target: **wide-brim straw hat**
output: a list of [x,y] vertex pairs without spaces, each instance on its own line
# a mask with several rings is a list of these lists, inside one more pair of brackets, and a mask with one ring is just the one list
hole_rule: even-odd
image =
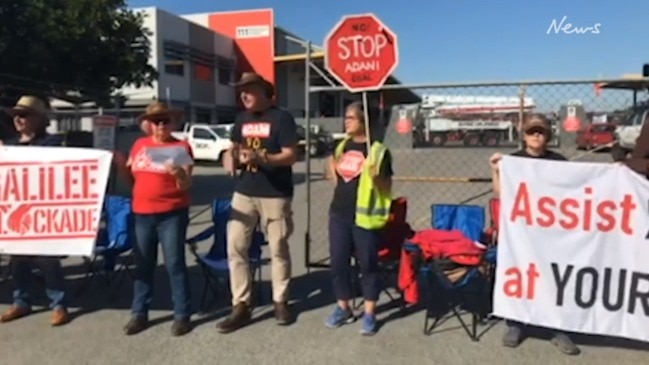
[[179,120],[183,113],[182,111],[175,109],[171,107],[166,103],[159,101],[155,101],[149,104],[145,110],[145,112],[138,117],[138,122],[159,118],[168,117],[175,121]]
[[9,108],[4,108],[6,112],[13,116],[19,113],[32,113],[43,116],[47,115],[48,109],[44,101],[37,97],[33,96],[26,95],[21,97],[13,107]]
[[273,97],[275,93],[273,84],[268,81],[260,75],[256,73],[252,72],[244,72],[241,76],[240,80],[237,82],[230,85],[237,87],[241,87],[251,85],[257,85],[261,87],[264,91],[268,97]]

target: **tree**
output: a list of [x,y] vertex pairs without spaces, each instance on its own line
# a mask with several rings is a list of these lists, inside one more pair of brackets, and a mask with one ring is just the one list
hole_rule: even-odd
[[0,1],[0,69],[0,88],[2,104],[6,105],[15,102],[17,96],[23,94],[37,94],[51,96],[74,102],[94,101],[103,106],[110,104],[111,96],[114,91],[128,84],[139,86],[148,85],[158,77],[156,71],[148,62],[151,50],[149,39],[150,32],[143,27],[143,16],[128,9],[125,0],[16,0],[12,1]]

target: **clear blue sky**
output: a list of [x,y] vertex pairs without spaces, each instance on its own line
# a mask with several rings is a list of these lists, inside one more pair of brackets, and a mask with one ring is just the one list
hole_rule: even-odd
[[[207,1],[202,0],[130,0],[132,6],[156,6],[178,14],[273,7],[277,24],[302,37],[321,45],[324,37],[333,25],[345,14],[373,12],[398,34],[401,59],[396,75],[405,83],[421,83],[572,79],[616,78],[625,73],[639,73],[643,63],[649,62],[649,1],[645,0],[401,0],[330,0],[326,1],[268,0]],[[554,18],[559,22],[564,15],[569,23],[584,27],[600,23],[600,34],[546,34]]]

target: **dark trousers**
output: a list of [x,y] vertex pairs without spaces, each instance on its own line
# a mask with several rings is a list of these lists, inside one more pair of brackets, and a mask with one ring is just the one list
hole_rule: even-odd
[[12,256],[10,265],[15,289],[13,293],[13,301],[15,306],[25,308],[31,308],[31,301],[29,291],[31,287],[33,276],[32,272],[35,266],[39,269],[45,281],[46,294],[50,300],[50,307],[53,309],[66,307],[65,280],[59,257],[33,256]]
[[185,257],[185,244],[187,228],[189,221],[187,209],[155,214],[135,214],[135,233],[136,243],[134,249],[135,268],[134,293],[132,308],[133,315],[146,316],[150,308],[153,292],[154,273],[157,265],[158,243],[162,246],[164,261],[168,273],[175,318],[189,318],[191,314],[191,300],[189,280]]
[[365,300],[370,301],[377,301],[380,293],[380,283],[378,269],[378,250],[380,243],[380,232],[376,230],[367,230],[356,226],[352,220],[342,218],[332,214],[329,219],[329,229],[330,251],[331,269],[334,293],[337,300],[349,300],[352,296],[351,278],[352,273],[351,258],[355,256],[360,266],[361,274],[362,293]]

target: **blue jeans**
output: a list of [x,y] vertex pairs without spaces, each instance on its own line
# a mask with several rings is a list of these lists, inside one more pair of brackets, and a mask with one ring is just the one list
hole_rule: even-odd
[[13,300],[14,306],[24,308],[30,309],[32,304],[29,295],[29,291],[33,277],[33,271],[34,267],[38,267],[45,281],[46,294],[50,300],[50,307],[53,309],[66,307],[65,281],[61,265],[59,258],[43,256],[12,256],[10,266],[15,288],[13,292]]
[[132,314],[136,316],[147,316],[152,302],[154,274],[157,265],[158,241],[162,247],[164,260],[170,282],[171,294],[174,307],[174,317],[178,319],[185,319],[191,317],[191,298],[189,280],[185,257],[185,245],[187,228],[189,221],[187,208],[163,213],[151,214],[135,214],[135,233],[136,243],[134,249],[135,267],[134,294],[132,305]]
[[329,229],[330,251],[331,269],[334,293],[337,300],[350,300],[353,294],[351,279],[352,271],[350,262],[353,254],[357,259],[360,267],[362,292],[364,299],[368,301],[377,301],[379,297],[381,286],[378,269],[378,252],[380,244],[380,231],[363,229],[355,225],[353,221],[331,214],[329,218]]

